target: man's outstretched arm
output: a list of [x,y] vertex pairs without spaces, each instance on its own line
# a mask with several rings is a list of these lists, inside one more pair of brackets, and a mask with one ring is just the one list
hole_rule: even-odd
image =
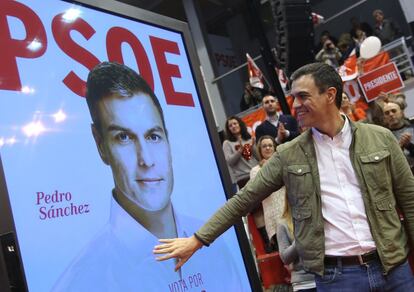
[[188,260],[195,252],[203,246],[203,243],[199,240],[193,235],[193,236],[186,238],[162,239],[158,239],[162,244],[155,246],[153,252],[155,254],[165,254],[156,258],[156,260],[161,261],[167,260],[173,258],[177,259],[177,263],[175,267],[175,271],[179,270]]
[[162,244],[155,246],[153,252],[155,254],[163,254],[165,255],[155,258],[160,261],[167,260],[173,258],[177,259],[177,264],[174,270],[177,270],[186,263],[193,254],[204,245],[208,246],[217,238],[234,224],[243,216],[244,216],[254,207],[273,192],[279,189],[283,186],[283,181],[282,164],[278,154],[274,154],[261,169],[254,179],[247,184],[244,188],[226,202],[194,235],[188,238],[164,239],[159,240]]

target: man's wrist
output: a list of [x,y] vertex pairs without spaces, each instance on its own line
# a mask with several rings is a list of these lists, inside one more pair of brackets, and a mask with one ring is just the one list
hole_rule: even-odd
[[203,245],[209,247],[207,246],[211,245],[204,240],[196,233],[194,233],[194,237],[201,243],[200,249]]

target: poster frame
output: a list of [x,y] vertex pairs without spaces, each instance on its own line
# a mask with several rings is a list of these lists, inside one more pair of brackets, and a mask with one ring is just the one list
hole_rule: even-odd
[[[95,0],[57,0],[64,2],[75,4],[96,10],[100,12],[114,15],[134,21],[138,21],[144,23],[164,29],[176,32],[181,34],[195,84],[214,155],[221,180],[227,199],[231,197],[234,191],[222,149],[221,144],[215,123],[204,82],[200,69],[200,63],[197,56],[195,46],[187,23],[123,3],[110,0],[93,1]],[[258,276],[249,241],[242,220],[235,224],[235,229],[240,249],[252,290],[253,291],[261,291],[261,285]],[[2,214],[0,222],[0,236],[9,232],[16,233],[8,191],[0,152],[0,214]],[[0,250],[0,286],[2,291],[17,291],[10,288],[10,284],[7,278],[7,263],[4,262],[4,256]],[[27,292],[27,285],[22,260],[20,255],[18,242],[16,242],[22,276],[24,283],[21,283]]]

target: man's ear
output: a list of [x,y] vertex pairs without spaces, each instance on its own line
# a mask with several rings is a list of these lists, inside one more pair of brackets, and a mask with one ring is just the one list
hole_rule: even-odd
[[105,149],[102,136],[101,135],[101,134],[94,124],[91,124],[91,128],[94,139],[100,156],[102,160],[105,164],[109,165],[107,154],[105,150]]
[[328,103],[331,104],[336,104],[336,95],[337,91],[335,87],[329,87],[327,90],[328,99]]

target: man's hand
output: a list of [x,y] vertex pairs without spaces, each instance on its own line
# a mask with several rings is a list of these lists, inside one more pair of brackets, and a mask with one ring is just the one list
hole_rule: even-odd
[[287,136],[286,130],[284,125],[283,123],[279,123],[277,137],[277,141],[280,141],[278,142],[283,143]]
[[411,142],[411,138],[412,138],[411,134],[407,133],[403,133],[400,138],[399,141],[399,143],[401,147],[405,147]]
[[166,254],[155,259],[158,261],[162,261],[167,260],[173,258],[177,259],[177,263],[175,267],[175,271],[179,270],[188,260],[195,252],[203,246],[202,242],[200,242],[194,235],[188,238],[163,239],[159,239],[159,242],[164,243],[154,247],[153,254]]

